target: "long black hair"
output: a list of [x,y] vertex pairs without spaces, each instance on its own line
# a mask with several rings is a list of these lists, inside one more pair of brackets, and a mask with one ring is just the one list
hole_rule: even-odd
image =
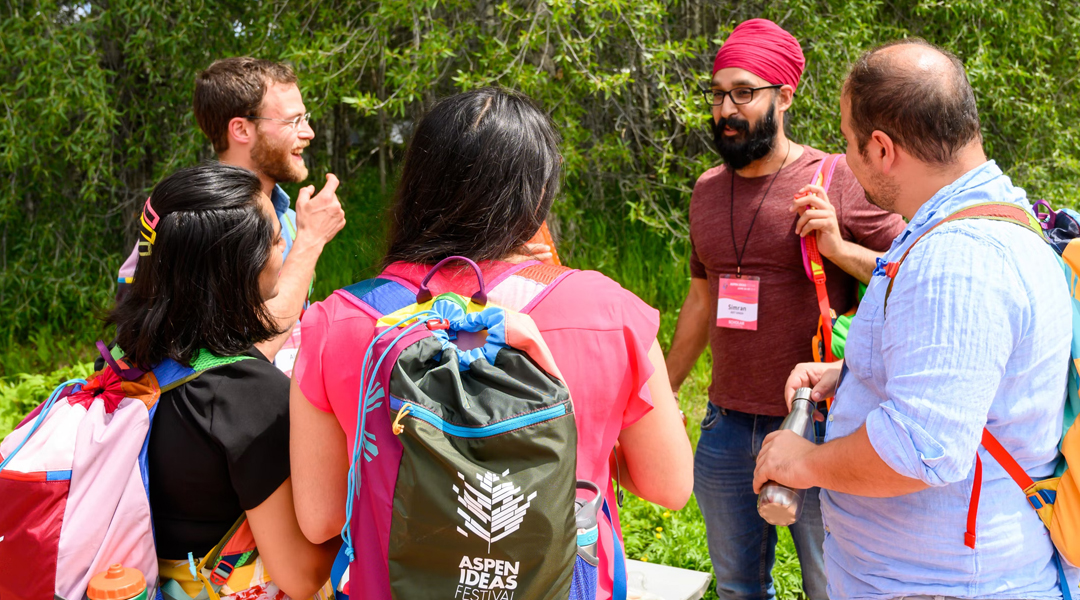
[[405,158],[403,170],[392,210],[390,239],[384,266],[397,261],[432,263],[453,255],[461,255],[477,261],[502,258],[525,243],[536,233],[547,216],[559,188],[562,161],[558,151],[559,137],[548,115],[524,95],[504,89],[488,87],[451,96],[438,102],[418,125]]
[[238,355],[257,343],[280,333],[261,296],[259,278],[276,240],[272,218],[263,207],[260,179],[248,170],[214,162],[176,172],[159,182],[151,194],[149,220],[158,219],[155,227],[143,229],[154,238],[153,244],[140,244],[151,253],[140,256],[130,291],[107,319],[117,327],[117,343],[133,363],[147,369],[167,357],[187,365],[201,347],[219,355]]

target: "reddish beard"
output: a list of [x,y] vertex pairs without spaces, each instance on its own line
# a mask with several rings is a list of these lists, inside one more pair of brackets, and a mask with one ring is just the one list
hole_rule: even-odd
[[291,151],[296,147],[290,143],[276,143],[260,132],[252,149],[252,159],[257,170],[277,182],[299,183],[305,180],[308,175],[308,170],[305,164],[294,160]]

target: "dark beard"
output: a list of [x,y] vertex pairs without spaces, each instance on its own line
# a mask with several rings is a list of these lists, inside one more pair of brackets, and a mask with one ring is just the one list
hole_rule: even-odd
[[[751,129],[747,120],[737,116],[722,118],[713,124],[714,144],[726,165],[735,170],[741,170],[755,161],[769,155],[773,150],[778,129],[775,117],[775,99],[767,112]],[[723,131],[726,125],[740,133],[733,137],[724,136]]]

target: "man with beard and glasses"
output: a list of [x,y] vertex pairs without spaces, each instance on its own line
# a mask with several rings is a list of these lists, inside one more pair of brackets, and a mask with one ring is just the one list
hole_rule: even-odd
[[[713,363],[708,406],[695,456],[695,494],[704,516],[719,598],[727,600],[773,598],[772,570],[777,531],[758,516],[752,483],[756,458],[763,437],[778,428],[787,412],[783,384],[794,365],[813,360],[811,343],[820,316],[814,283],[805,274],[799,237],[814,233],[825,262],[829,300],[838,315],[855,306],[858,281],[868,282],[877,257],[905,227],[902,220],[868,204],[863,191],[842,158],[838,162],[828,190],[810,184],[827,154],[791,141],[783,127],[805,64],[799,41],[771,21],[755,18],[736,27],[716,56],[710,90],[705,94],[712,111],[715,143],[725,165],[707,171],[696,184],[690,205],[691,281],[667,360],[670,381],[677,391],[709,342]],[[826,599],[822,559],[823,527],[816,493],[809,493],[800,520],[790,528],[802,567],[804,591],[811,600]],[[756,319],[735,319],[718,312],[721,285],[741,289],[741,303]]]
[[[327,173],[325,186],[316,195],[314,185],[299,190],[295,212],[290,207],[290,198],[278,184],[303,182],[309,174],[301,154],[315,136],[294,73],[288,65],[246,56],[217,60],[197,76],[193,101],[195,117],[201,130],[209,138],[221,163],[249,169],[258,175],[266,201],[270,202],[281,223],[286,244],[284,264],[281,271],[278,296],[265,302],[282,334],[255,346],[284,372],[290,373],[299,343],[298,320],[306,303],[318,259],[324,247],[345,225],[344,212],[336,195],[339,179]],[[120,270],[118,299],[122,297],[133,279],[139,254],[138,244]]]

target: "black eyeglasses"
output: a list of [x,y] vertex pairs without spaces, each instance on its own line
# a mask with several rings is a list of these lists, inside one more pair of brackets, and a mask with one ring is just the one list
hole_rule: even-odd
[[294,131],[298,131],[300,127],[310,122],[311,118],[311,113],[307,113],[292,119],[286,119],[263,117],[251,115],[243,117],[248,120],[269,120],[289,124]]
[[730,96],[733,104],[738,105],[744,105],[753,101],[756,92],[760,90],[781,88],[782,84],[757,87],[738,87],[729,91],[725,91],[717,89],[704,89],[700,91],[705,97],[707,102],[712,106],[721,106],[727,96]]

